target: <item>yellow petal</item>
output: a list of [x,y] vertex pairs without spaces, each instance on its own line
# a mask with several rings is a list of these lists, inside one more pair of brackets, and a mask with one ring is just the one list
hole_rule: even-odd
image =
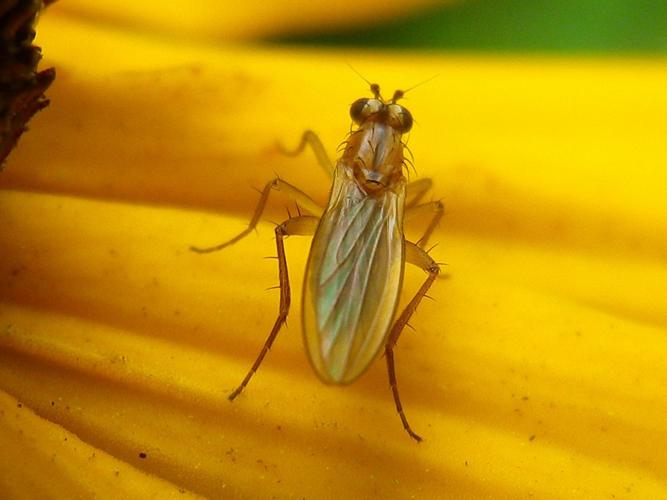
[[100,21],[162,32],[172,38],[177,35],[199,38],[216,38],[231,40],[298,32],[314,32],[374,25],[443,2],[436,0],[366,0],[362,2],[353,0],[274,0],[270,2],[255,0],[241,2],[214,0],[198,0],[194,2],[162,2],[155,0],[136,0],[131,2],[93,3],[82,0],[71,0],[57,5],[51,10],[76,18]]
[[[79,498],[103,495],[110,498],[195,498],[199,497],[140,470],[80,440],[77,436],[57,425],[39,417],[14,398],[0,391],[0,419],[2,430],[0,434],[0,445],[3,452],[3,464],[0,485],[4,498]],[[43,474],[48,470],[52,475],[48,477]],[[53,406],[61,403],[54,401]]]
[[[667,496],[667,422],[667,311],[664,298],[666,240],[664,151],[667,68],[653,61],[588,61],[326,53],[177,45],[46,17],[41,26],[42,43],[59,72],[49,111],[37,117],[1,177],[0,214],[0,384],[4,421],[12,418],[16,400],[23,404],[26,438],[17,438],[17,424],[0,425],[9,461],[19,464],[27,442],[40,442],[39,457],[52,449],[64,462],[40,459],[29,477],[1,464],[10,497],[39,496],[46,481],[58,482],[58,491],[108,492],[107,464],[82,487],[75,481],[84,452],[58,447],[53,438],[68,432],[105,459],[136,472],[120,487],[152,492],[171,485],[210,497],[403,498],[659,498]],[[291,237],[287,247],[295,299],[290,322],[246,392],[232,404],[225,397],[244,375],[263,342],[277,312],[277,293],[263,291],[277,282],[275,262],[261,258],[274,253],[270,224],[239,244],[207,257],[190,253],[187,246],[220,242],[244,227],[258,196],[249,186],[260,186],[277,172],[323,201],[328,181],[308,153],[294,160],[276,154],[275,141],[294,144],[304,128],[317,129],[331,154],[348,129],[347,106],[368,90],[344,64],[348,59],[388,89],[406,87],[437,73],[443,76],[409,94],[405,102],[418,120],[409,140],[420,175],[433,177],[448,210],[433,255],[448,263],[449,279],[438,281],[413,321],[417,332],[406,331],[397,348],[398,377],[408,418],[426,440],[418,446],[404,434],[394,410],[381,359],[353,386],[322,386],[312,372],[301,347],[298,296],[309,241]],[[409,269],[404,299],[419,286],[424,274]],[[277,199],[268,219],[284,219],[284,200]]]

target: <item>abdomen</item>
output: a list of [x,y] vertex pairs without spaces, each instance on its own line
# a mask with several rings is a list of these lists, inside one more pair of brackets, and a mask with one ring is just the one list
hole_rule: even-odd
[[351,382],[364,372],[383,346],[394,317],[402,282],[404,254],[403,227],[404,181],[394,188],[372,196],[364,193],[346,173],[344,167],[339,165],[327,209],[321,219],[313,240],[305,276],[302,312],[305,345],[315,371],[325,382],[343,384]]

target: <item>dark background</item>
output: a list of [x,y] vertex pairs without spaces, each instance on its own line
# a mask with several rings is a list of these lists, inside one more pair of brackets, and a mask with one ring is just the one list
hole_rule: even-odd
[[667,53],[667,0],[469,0],[432,8],[385,24],[333,32],[271,38],[271,40],[285,43],[366,47],[416,48],[423,49],[449,49],[465,51],[493,51],[602,54],[650,54],[663,55]]

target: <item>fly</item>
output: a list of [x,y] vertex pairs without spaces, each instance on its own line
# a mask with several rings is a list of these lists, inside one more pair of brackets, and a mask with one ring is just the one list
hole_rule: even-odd
[[[347,137],[342,157],[333,165],[319,139],[312,131],[305,131],[298,148],[286,154],[297,155],[308,145],[314,152],[319,164],[334,178],[327,206],[323,208],[301,190],[277,177],[265,185],[248,228],[230,240],[210,248],[191,247],[192,252],[207,253],[220,250],[239,241],[251,232],[259,222],[272,190],[282,191],[307,213],[289,218],[275,228],[280,290],[279,314],[265,343],[252,366],[240,384],[228,397],[233,400],[241,393],[264,359],[286,319],[290,306],[290,287],[283,239],[291,235],[314,235],[306,269],[302,302],[302,319],[304,343],[312,367],[321,380],[330,384],[348,384],[364,373],[375,358],[384,350],[390,384],[397,411],[408,434],[417,441],[423,439],[411,429],[401,404],[395,372],[394,348],[402,331],[440,272],[440,268],[424,248],[444,211],[440,201],[420,202],[432,185],[430,178],[408,183],[403,171],[408,161],[404,155],[406,146],[402,138],[412,128],[412,114],[397,102],[405,93],[398,89],[388,102],[381,97],[379,85],[373,83],[370,88],[374,97],[357,99],[350,107],[350,115],[356,127]],[[406,261],[426,271],[428,276],[407,306],[395,320]],[[416,242],[406,241],[403,230],[404,220],[426,212],[432,216],[423,236]]]

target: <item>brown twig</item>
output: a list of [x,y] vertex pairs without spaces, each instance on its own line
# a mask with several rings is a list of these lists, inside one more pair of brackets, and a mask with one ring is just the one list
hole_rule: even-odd
[[34,25],[39,11],[46,5],[53,3],[53,0],[0,0],[0,167],[26,129],[27,124],[34,114],[47,106],[49,102],[44,93],[55,78],[55,69],[51,68],[37,72],[37,66],[41,56],[40,48],[32,44],[35,34]]

